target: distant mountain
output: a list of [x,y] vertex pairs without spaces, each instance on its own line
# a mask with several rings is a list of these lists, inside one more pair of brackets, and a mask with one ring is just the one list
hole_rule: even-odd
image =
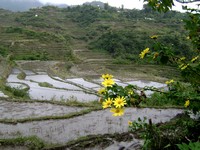
[[57,4],[56,6],[60,8],[63,8],[70,7],[66,4]]
[[25,11],[30,9],[31,8],[41,7],[44,5],[37,0],[0,0],[0,8],[1,8],[13,11]]
[[56,4],[50,3],[46,3],[45,6],[55,6],[61,8],[65,8],[69,6],[66,4]]
[[83,4],[85,5],[89,5],[98,7],[103,8],[104,8],[104,3],[100,1],[94,1],[90,2],[87,2]]

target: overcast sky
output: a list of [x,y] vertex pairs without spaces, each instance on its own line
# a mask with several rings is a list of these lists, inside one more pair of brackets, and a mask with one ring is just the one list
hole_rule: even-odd
[[[122,3],[123,4],[125,8],[131,9],[135,8],[138,9],[142,9],[143,4],[143,0],[98,0],[96,1],[101,1],[105,3],[109,3],[109,5],[117,7],[121,7]],[[90,2],[95,0],[38,0],[45,4],[46,3],[48,2],[53,3],[59,4],[63,3],[61,4],[75,5],[79,5],[84,3],[85,2]],[[174,10],[178,10],[180,11],[182,7],[182,5],[181,4],[176,2],[175,5]],[[197,5],[193,3],[188,5],[194,7],[194,5]]]

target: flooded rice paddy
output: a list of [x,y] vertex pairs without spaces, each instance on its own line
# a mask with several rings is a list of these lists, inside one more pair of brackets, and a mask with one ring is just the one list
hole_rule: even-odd
[[[21,71],[17,69],[13,69],[12,73],[11,73],[7,79],[8,85],[15,88],[25,88],[26,86],[30,88],[29,90],[29,94],[31,99],[48,100],[64,100],[75,99],[82,102],[88,102],[96,100],[98,100],[98,98],[96,94],[98,89],[100,89],[101,85],[102,79],[94,79],[91,81],[86,81],[85,79],[81,78],[77,78],[63,79],[56,77],[51,77],[47,74],[44,72],[39,72],[35,73],[31,71],[27,70],[22,71],[26,74],[26,78],[22,80],[17,78],[18,74],[22,72]],[[138,87],[142,88],[146,86],[153,86],[157,88],[163,88],[167,85],[160,83],[148,81],[137,81],[123,82],[115,78],[115,82],[119,85],[124,87],[125,86],[129,84],[133,84],[138,86]],[[38,84],[40,83],[44,83],[44,82],[49,84],[53,86],[51,87],[43,87]],[[147,96],[153,93],[150,91],[146,91]]]
[[164,122],[168,121],[183,110],[169,109],[163,109],[165,110],[157,109],[149,109],[127,108],[124,117],[113,117],[109,111],[110,110],[105,110],[92,112],[88,114],[73,118],[67,119],[58,120],[36,121],[25,123],[19,123],[15,125],[8,124],[4,124],[0,123],[0,138],[13,138],[21,135],[26,136],[35,135],[39,137],[45,141],[51,143],[57,143],[64,144],[64,143],[82,136],[91,135],[111,133],[122,133],[128,131],[128,120],[137,120],[138,117],[142,118],[144,117],[151,118],[154,123]]
[[[72,113],[76,113],[89,108],[85,107],[75,107],[46,103],[51,100],[58,101],[76,100],[82,102],[92,102],[98,100],[97,92],[101,87],[102,78],[87,80],[83,78],[73,78],[63,79],[54,76],[50,76],[45,72],[35,72],[28,70],[23,70],[13,69],[7,80],[7,85],[16,88],[23,89],[27,87],[30,98],[37,101],[29,103],[27,102],[16,102],[0,100],[0,120],[8,119],[12,120],[19,119],[35,118],[53,116],[63,116]],[[128,120],[137,120],[139,116],[141,118],[145,117],[148,119],[152,119],[153,123],[165,122],[176,116],[178,114],[184,112],[179,109],[155,109],[145,108],[141,109],[137,108],[127,108],[123,117],[113,117],[109,111],[109,110],[94,111],[77,117],[55,120],[55,119],[36,121],[29,121],[22,123],[10,124],[0,123],[0,139],[5,138],[14,138],[20,136],[30,136],[35,135],[40,138],[49,143],[59,144],[63,144],[71,140],[77,139],[83,136],[101,134],[123,133],[128,131]],[[114,82],[123,87],[129,84],[134,84],[141,88],[148,86],[153,86],[159,88],[166,88],[165,84],[155,82],[139,81],[122,81],[116,78]],[[18,79],[18,75],[23,71],[27,76],[23,79]],[[40,83],[49,83],[50,87],[41,86]],[[0,97],[5,97],[4,93],[0,92]],[[152,94],[147,91],[147,95]],[[43,100],[43,102],[39,102],[39,100]]]

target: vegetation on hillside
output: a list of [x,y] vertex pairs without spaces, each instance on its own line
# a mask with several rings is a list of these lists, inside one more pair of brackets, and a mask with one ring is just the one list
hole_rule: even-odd
[[184,31],[182,19],[186,18],[186,14],[173,11],[170,11],[166,13],[159,13],[155,12],[145,4],[143,10],[135,10],[137,9],[130,10],[114,8],[104,3],[104,8],[96,7],[88,5],[84,5],[75,7],[61,8],[53,6],[47,6],[40,8],[31,9],[26,12],[11,13],[6,11],[1,11],[2,16],[6,16],[5,20],[0,25],[1,40],[0,43],[1,55],[5,56],[9,54],[13,54],[13,59],[32,60],[50,60],[54,59],[67,60],[73,60],[74,56],[72,51],[73,47],[78,47],[79,43],[84,43],[84,45],[92,50],[99,51],[99,52],[106,51],[115,58],[126,59],[133,61],[137,61],[136,57],[144,46],[149,47],[151,46],[151,40],[149,37],[156,34],[160,37],[159,40],[164,44],[170,44],[176,55],[184,55],[190,56],[192,51],[190,42],[186,38],[187,32]]

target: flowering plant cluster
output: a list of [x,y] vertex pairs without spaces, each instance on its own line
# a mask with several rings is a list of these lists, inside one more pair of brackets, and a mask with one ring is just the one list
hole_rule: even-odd
[[[172,48],[164,45],[156,40],[159,36],[155,35],[151,37],[155,43],[151,48],[147,48],[141,52],[139,56],[141,59],[145,58],[149,58],[149,60],[153,60],[157,63],[168,64],[166,63],[176,64],[178,69],[181,73],[182,77],[182,82],[178,82],[173,80],[166,81],[169,90],[164,92],[164,96],[167,96],[167,100],[171,100],[175,102],[179,105],[180,104],[186,108],[191,110],[195,113],[200,112],[200,13],[199,6],[197,10],[192,8],[190,9],[186,6],[182,7],[187,10],[188,16],[183,20],[185,23],[185,28],[188,32],[188,37],[185,38],[190,41],[193,45],[194,50],[193,56],[184,56],[186,57],[174,55]],[[176,148],[177,145],[180,150],[187,149],[199,149],[200,142],[199,141],[199,135],[195,136],[191,136],[192,139],[186,139],[190,142],[188,144],[184,143],[180,144],[172,144],[171,139],[169,139],[170,143],[166,146],[161,144],[161,139],[156,137],[161,137],[162,130],[157,130],[157,128],[153,129],[153,127],[149,122],[149,127],[151,128],[146,128],[145,124],[139,120],[137,122],[133,122],[129,121],[129,128],[133,130],[134,129],[138,129],[140,127],[146,130],[144,139],[145,139],[144,145],[144,149],[159,149],[163,149],[167,148],[172,149]],[[174,4],[174,0],[143,0],[147,2],[150,7],[157,11],[162,12],[166,12],[171,9]],[[186,131],[190,131],[192,127],[195,133],[195,129],[199,130],[199,117],[198,114],[194,125],[188,120],[183,120],[183,125],[186,125]],[[187,1],[181,0],[175,0],[182,3],[186,2],[187,3],[198,1],[198,0]],[[179,129],[178,125],[174,131]],[[168,138],[163,138],[165,142]],[[190,133],[188,134],[194,135],[194,133]],[[192,141],[197,141],[195,143]],[[178,122],[181,120],[180,118]]]
[[144,49],[139,55],[140,59],[148,58],[154,61],[159,62],[163,64],[172,63],[177,65],[177,67],[180,71],[183,78],[184,84],[180,82],[176,82],[173,80],[166,81],[169,91],[164,92],[168,98],[172,100],[176,100],[178,102],[175,104],[182,104],[187,108],[193,110],[193,112],[195,112],[199,111],[200,105],[199,100],[200,102],[200,95],[199,97],[200,89],[200,61],[198,53],[195,53],[198,55],[191,57],[193,58],[188,58],[181,56],[175,56],[172,52],[171,48],[169,48],[156,41],[157,37],[159,36],[155,35],[150,37],[154,40],[154,44],[152,50],[149,48]]
[[115,82],[112,75],[108,74],[103,74],[102,76],[103,80],[102,84],[104,87],[99,90],[98,93],[100,97],[100,101],[102,104],[103,109],[110,108],[110,112],[114,113],[113,114],[113,116],[122,116],[124,113],[124,107],[129,106],[135,106],[137,107],[144,98],[135,91],[138,89],[136,86],[132,85],[128,85],[124,87],[120,86],[116,83]]

